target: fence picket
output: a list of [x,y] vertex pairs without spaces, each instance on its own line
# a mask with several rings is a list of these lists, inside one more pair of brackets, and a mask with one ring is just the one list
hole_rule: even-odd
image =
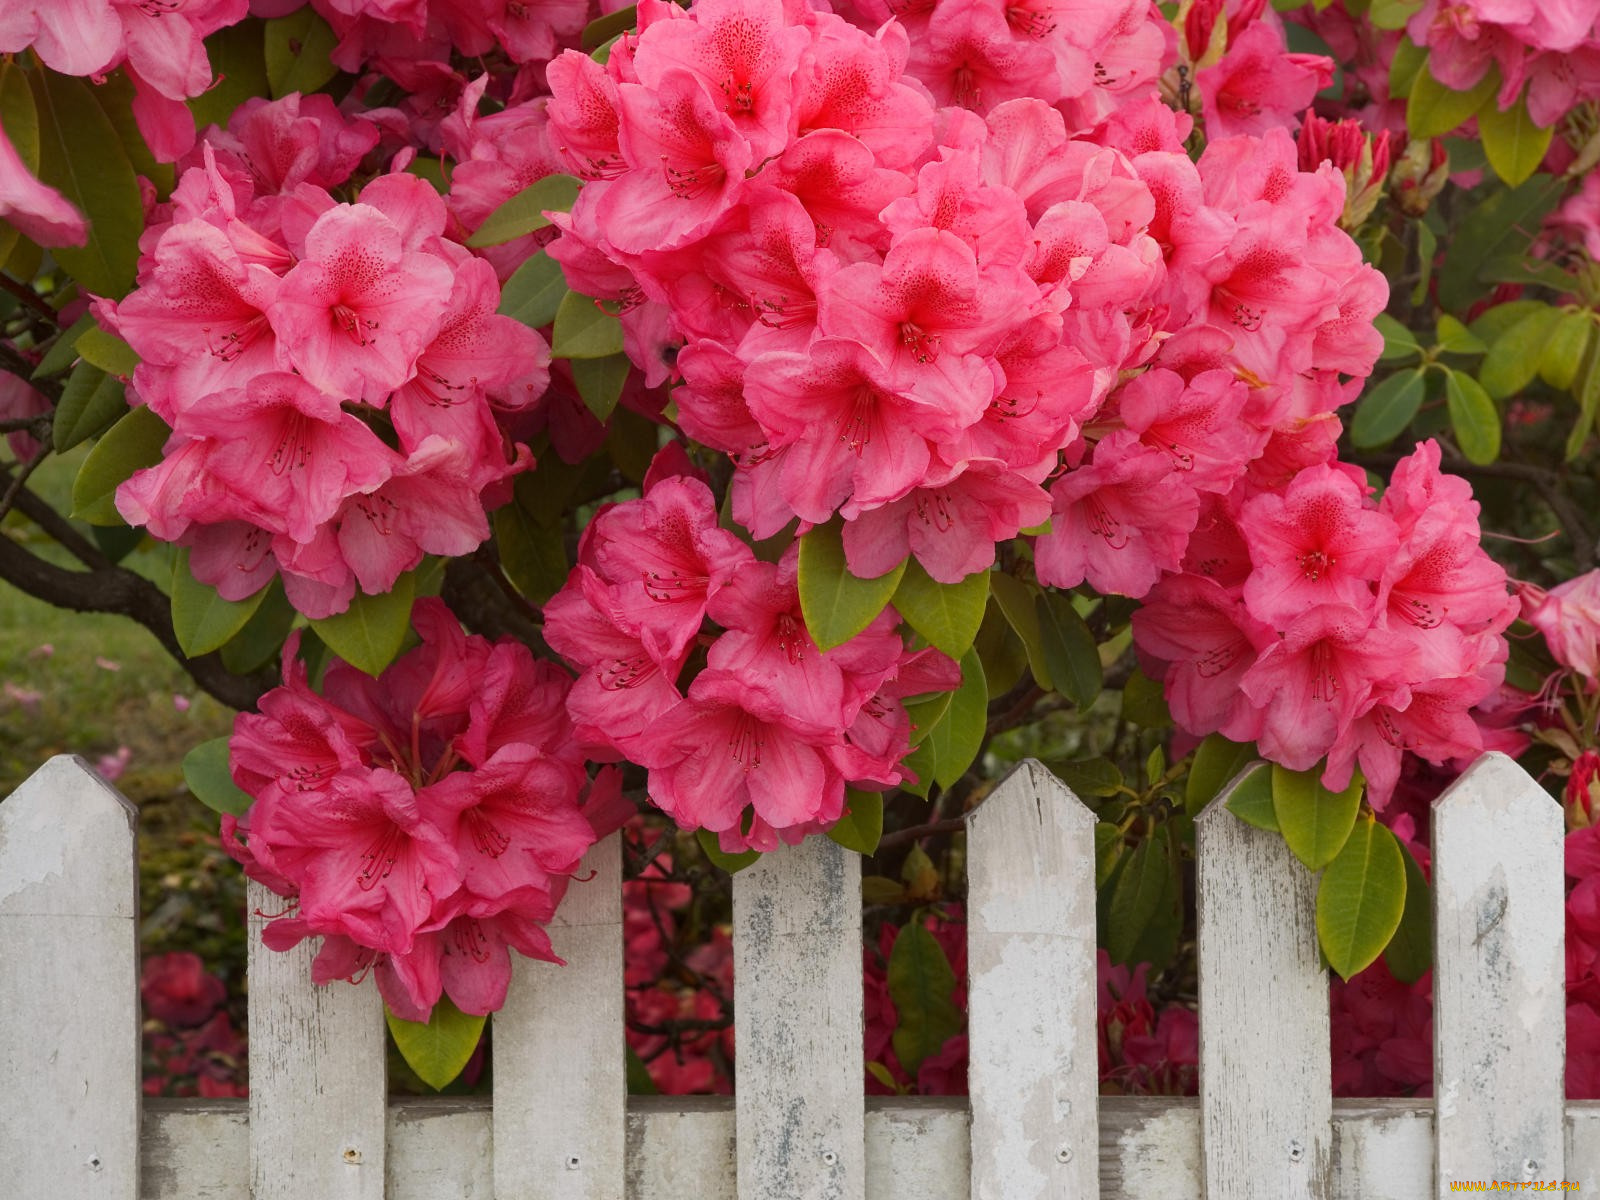
[[1433,883],[1436,903],[1434,997],[1437,1158],[1436,1195],[1446,1196],[1452,1180],[1542,1181],[1563,1178],[1565,1027],[1563,821],[1561,807],[1506,756],[1493,752],[1482,757],[1435,802],[1433,810]]
[[566,966],[537,962],[513,954],[514,981],[505,1006],[494,1018],[495,1103],[493,1109],[495,1197],[502,1200],[622,1200],[624,1192],[626,1105],[620,835],[614,834],[592,848],[550,927],[553,945]]
[[735,1100],[738,1200],[865,1200],[863,991],[859,855],[818,836],[794,847],[782,846],[734,877],[736,1056]]
[[972,1114],[972,1200],[1056,1200],[1098,1196],[1094,846],[1094,816],[1041,764],[1031,759],[1015,768],[969,819],[968,859],[969,1085]]
[[319,987],[311,983],[311,964],[321,940],[312,938],[287,952],[271,951],[261,944],[262,914],[281,911],[284,900],[254,882],[249,889],[249,1123],[251,1200],[383,1200],[385,1175],[386,1057],[382,1003],[371,977],[356,987],[342,981]]
[[9,1195],[67,1200],[139,1200],[140,1044],[137,874],[134,847],[136,810],[76,756],[54,756],[0,806],[0,1104],[6,1105],[0,1124],[0,1190]]
[[1332,1195],[1331,1073],[1328,977],[1320,962],[1315,924],[1315,879],[1293,856],[1280,835],[1252,828],[1224,807],[1232,785],[1197,818],[1197,872],[1202,1166],[1207,1200],[1328,1200]]

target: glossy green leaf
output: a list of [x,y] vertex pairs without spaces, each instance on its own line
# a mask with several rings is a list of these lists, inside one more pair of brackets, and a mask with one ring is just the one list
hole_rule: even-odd
[[829,838],[848,849],[869,856],[875,852],[883,831],[883,794],[847,788],[845,810],[842,816],[828,831]]
[[1092,633],[1066,596],[1056,592],[1045,592],[1035,598],[1035,608],[1040,634],[1041,653],[1057,690],[1070,699],[1081,709],[1088,709],[1099,695],[1103,682],[1103,669]]
[[115,72],[93,86],[91,94],[116,131],[117,137],[136,174],[149,180],[160,196],[168,196],[175,182],[175,173],[172,164],[158,161],[146,142],[133,110],[135,91],[131,78],[124,72]]
[[195,579],[189,565],[190,554],[187,548],[179,547],[175,554],[170,590],[172,623],[177,641],[186,656],[195,658],[218,649],[240,632],[264,601],[268,589],[264,586],[248,598],[236,602],[223,599],[214,588]]
[[128,412],[123,383],[88,362],[82,362],[72,371],[55,412],[52,435],[54,449],[61,453],[102,432]]
[[1398,843],[1404,860],[1405,882],[1405,895],[1403,912],[1398,926],[1384,953],[1385,963],[1396,979],[1405,984],[1415,983],[1433,964],[1433,921],[1431,892],[1423,873],[1403,843]]
[[1406,429],[1418,412],[1425,396],[1426,389],[1424,369],[1420,367],[1392,374],[1376,386],[1363,394],[1357,406],[1351,428],[1351,439],[1355,446],[1363,448],[1385,445]]
[[912,726],[910,744],[917,747],[946,714],[954,697],[954,690],[933,694],[921,700],[906,702],[905,707]]
[[187,102],[199,131],[212,124],[225,126],[229,116],[251,97],[268,94],[270,86],[266,70],[264,46],[266,22],[245,21],[216,31],[205,39],[205,46],[214,81],[201,95],[190,98]]
[[1595,325],[1595,315],[1587,310],[1567,312],[1555,326],[1540,358],[1538,370],[1540,377],[1552,387],[1563,391],[1571,389],[1577,377]]
[[1459,448],[1472,463],[1485,464],[1494,462],[1499,454],[1501,443],[1501,426],[1500,413],[1493,400],[1476,378],[1464,372],[1449,370],[1446,379],[1446,394],[1449,417]]
[[183,759],[182,770],[189,792],[215,812],[241,816],[248,810],[253,802],[252,798],[234,783],[229,767],[229,735],[203,742],[189,751]]
[[1479,136],[1490,165],[1504,182],[1514,188],[1531,177],[1543,160],[1552,140],[1553,128],[1541,128],[1534,123],[1529,113],[1525,97],[1520,99],[1508,110],[1502,112],[1491,97],[1476,114]]
[[1469,323],[1469,327],[1473,333],[1490,346],[1515,324],[1524,318],[1549,306],[1544,301],[1535,299],[1519,299],[1500,304],[1486,310]]
[[1136,667],[1122,688],[1122,718],[1146,729],[1161,729],[1170,727],[1173,722],[1165,697],[1164,684],[1147,676]]
[[86,246],[52,248],[54,259],[86,289],[100,296],[119,298],[133,285],[138,255],[138,239],[144,228],[144,206],[134,170],[115,128],[94,97],[88,81],[43,69],[29,74],[40,123],[41,148],[39,178],[62,193],[91,224]]
[[953,584],[944,584],[932,579],[914,557],[908,561],[892,602],[901,617],[933,646],[953,658],[959,658],[971,648],[983,619],[989,595],[988,571],[976,572]]
[[575,358],[571,360],[573,378],[580,397],[593,415],[602,422],[608,420],[617,407],[632,365],[627,356],[621,353],[598,358]]
[[1020,639],[1005,617],[997,602],[986,604],[984,617],[973,645],[983,663],[991,701],[1004,695],[1022,680],[1028,669],[1026,651]]
[[1071,760],[1051,759],[1045,762],[1049,769],[1079,798],[1087,796],[1108,797],[1116,794],[1123,785],[1124,777],[1118,765],[1102,755],[1089,758]]
[[563,586],[570,572],[560,520],[561,508],[540,504],[536,480],[540,472],[525,472],[517,477],[512,502],[492,513],[495,542],[502,568],[513,585],[534,604],[543,605]]
[[1380,361],[1393,361],[1421,354],[1422,348],[1415,335],[1395,318],[1386,313],[1378,313],[1373,322],[1384,339],[1384,348],[1380,356]]
[[1207,736],[1196,749],[1185,783],[1185,810],[1192,816],[1197,816],[1247,766],[1256,759],[1255,745],[1234,743],[1216,732]]
[[1515,189],[1491,189],[1487,198],[1452,227],[1438,281],[1438,299],[1446,309],[1460,313],[1477,301],[1482,290],[1479,275],[1486,262],[1504,255],[1526,253],[1545,216],[1559,200],[1564,191],[1563,182],[1548,175],[1536,175]]
[[849,572],[842,543],[842,522],[836,517],[825,525],[815,526],[800,538],[798,586],[800,601],[807,628],[818,647],[826,651],[853,638],[870,624],[891,600],[907,568],[904,562],[883,576],[863,581]]
[[1562,296],[1577,290],[1577,282],[1573,274],[1554,263],[1529,258],[1524,255],[1499,255],[1485,261],[1478,271],[1479,279],[1484,282],[1497,283],[1535,284],[1549,289]]
[[1575,459],[1581,452],[1600,418],[1600,332],[1590,339],[1587,357],[1575,384],[1580,412],[1566,441],[1565,456],[1568,461]]
[[1003,614],[1023,645],[1034,680],[1040,687],[1048,690],[1053,687],[1047,664],[1044,659],[1039,621],[1035,601],[1039,590],[999,570],[990,572],[991,591]]
[[324,20],[309,6],[296,12],[266,22],[264,42],[265,69],[272,97],[278,99],[295,92],[313,93],[330,81],[338,72],[330,56],[338,43],[338,37]]
[[930,748],[934,755],[933,779],[944,789],[949,789],[966,773],[980,749],[987,726],[987,687],[981,663],[975,652],[970,651],[960,659],[962,679],[943,718],[935,725],[919,748]]
[[1411,16],[1415,14],[1421,6],[1423,0],[1372,0],[1368,10],[1367,18],[1376,29],[1395,30],[1403,29]]
[[487,1017],[462,1013],[446,995],[442,995],[434,1006],[428,1022],[420,1023],[399,1018],[385,1008],[385,1018],[395,1044],[405,1061],[423,1082],[437,1090],[444,1088],[461,1074],[478,1046]]
[[33,380],[49,378],[64,372],[79,359],[75,344],[83,334],[97,325],[91,314],[86,313],[70,326],[57,334],[52,340],[48,349],[30,376]]
[[1403,853],[1393,834],[1368,814],[1359,821],[1336,857],[1329,863],[1318,885],[1316,906],[1316,924],[1322,949],[1333,969],[1346,980],[1371,964],[1387,946],[1401,922],[1404,911],[1407,879]]
[[1107,940],[1105,948],[1113,964],[1125,964],[1156,913],[1167,886],[1167,878],[1171,871],[1170,852],[1170,833],[1164,824],[1135,847],[1113,885],[1106,925]]
[[114,504],[116,488],[141,468],[153,466],[161,460],[163,448],[172,431],[146,405],[131,410],[106,432],[92,448],[78,471],[72,490],[72,516],[95,525],[116,525],[124,523]]
[[1459,320],[1447,313],[1438,316],[1436,326],[1437,344],[1448,352],[1467,355],[1483,354],[1488,347]]
[[593,51],[619,35],[633,28],[637,22],[636,5],[629,5],[589,22],[584,28],[580,37],[580,45],[585,52]]
[[559,265],[542,250],[518,267],[502,288],[499,312],[534,328],[550,325],[555,319],[559,308],[569,289]]
[[713,864],[731,875],[755,863],[761,856],[759,851],[749,850],[738,853],[731,853],[721,850],[717,834],[705,829],[696,830],[696,839],[702,850]]
[[1499,73],[1492,69],[1472,88],[1463,92],[1456,91],[1439,82],[1427,67],[1417,73],[1407,100],[1406,123],[1412,138],[1429,138],[1441,136],[1452,131],[1474,115],[1494,94],[1499,84]]
[[139,356],[124,340],[94,324],[83,331],[76,341],[75,350],[82,359],[108,374],[125,378],[131,375],[140,362]]
[[1321,785],[1321,766],[1297,772],[1275,764],[1271,768],[1273,808],[1277,823],[1291,851],[1312,871],[1320,870],[1334,860],[1349,837],[1359,809],[1364,784],[1357,776],[1344,791],[1333,792]]
[[1428,54],[1425,49],[1416,45],[1407,37],[1403,37],[1397,46],[1389,67],[1389,93],[1391,97],[1409,96],[1418,77],[1426,68]]
[[379,595],[368,595],[358,591],[344,613],[312,621],[311,625],[332,652],[368,675],[378,676],[398,655],[407,634],[414,597],[415,576],[409,571],[399,577],[392,591]]
[[1539,305],[1496,337],[1478,371],[1479,380],[1488,394],[1495,399],[1509,399],[1529,386],[1538,372],[1544,352],[1563,317],[1561,309],[1545,305]]
[[963,1017],[953,1000],[957,977],[938,941],[916,917],[900,929],[890,953],[887,969],[888,993],[899,1019],[891,1042],[902,1067],[914,1078],[924,1060],[938,1053],[948,1040],[960,1032]]
[[250,673],[275,660],[291,630],[297,614],[286,598],[281,580],[275,579],[265,590],[264,596],[247,622],[220,650],[220,657],[226,669],[235,674]]
[[501,244],[548,226],[551,222],[544,214],[548,211],[569,211],[577,197],[582,182],[570,175],[554,174],[537,180],[513,196],[488,215],[466,243],[470,248],[481,248]]
[[553,357],[570,359],[601,358],[624,352],[622,326],[617,318],[604,310],[594,299],[576,291],[569,291],[561,300],[554,319],[551,352]]
[[1227,810],[1246,823],[1269,832],[1281,832],[1274,805],[1272,771],[1268,764],[1260,763],[1243,775],[1232,788],[1225,803]]

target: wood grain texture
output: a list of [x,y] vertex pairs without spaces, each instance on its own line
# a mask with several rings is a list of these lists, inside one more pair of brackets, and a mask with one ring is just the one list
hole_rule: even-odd
[[1332,1193],[1331,1075],[1328,976],[1320,964],[1315,921],[1315,879],[1291,854],[1281,836],[1246,825],[1225,808],[1230,786],[1197,819],[1197,883],[1200,1014],[1200,1076],[1203,1165],[1207,1200],[1328,1200]]
[[1519,1182],[1562,1178],[1565,1029],[1563,818],[1561,806],[1503,754],[1485,754],[1433,804],[1433,882],[1435,904],[1434,1061],[1437,1125],[1436,1196],[1446,1196],[1452,1180],[1495,1179]]
[[615,833],[591,848],[549,928],[554,948],[567,965],[538,962],[513,954],[513,982],[504,1008],[494,1016],[494,1172],[496,1200],[621,1200],[624,1194],[626,1097],[620,835]]
[[49,760],[0,805],[0,1195],[60,1200],[137,1200],[139,1192],[140,1071],[138,909],[135,839],[136,810],[78,757],[62,755]]
[[1097,1139],[1096,944],[1093,815],[1042,764],[1030,759],[1016,767],[969,818],[968,859],[969,1080],[972,1116],[972,1197],[976,1200],[1064,1200],[1098,1195],[1098,1164],[1092,1151]]
[[738,1200],[863,1200],[865,1193],[863,1080],[863,990],[859,855],[824,838],[812,837],[798,846],[781,846],[734,877],[734,916],[737,1155]]
[[253,1200],[384,1200],[386,1095],[385,1038],[382,1002],[370,976],[357,986],[339,980],[322,988],[311,983],[311,964],[321,939],[309,939],[288,952],[271,951],[261,944],[262,914],[282,912],[284,900],[253,881],[249,890],[248,950],[249,994],[249,1157]]

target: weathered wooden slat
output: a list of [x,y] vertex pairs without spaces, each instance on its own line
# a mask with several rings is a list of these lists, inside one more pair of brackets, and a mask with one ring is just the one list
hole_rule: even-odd
[[514,980],[504,1008],[494,1016],[494,1170],[495,1200],[622,1200],[624,1191],[626,1097],[620,835],[614,834],[592,848],[550,927],[553,945],[566,966],[537,962],[514,955]]
[[1520,1182],[1562,1178],[1565,1032],[1563,821],[1560,806],[1508,757],[1494,752],[1483,756],[1433,804],[1435,1095],[1437,1099],[1437,1196],[1446,1196],[1452,1181],[1490,1179]]
[[863,1079],[863,978],[859,856],[820,836],[794,847],[782,846],[734,877],[737,1155],[739,1200],[863,1200],[865,1193]]
[[140,1036],[137,872],[135,858],[136,810],[75,755],[51,758],[0,805],[0,1194],[56,1200],[136,1200],[139,1194]]
[[310,966],[320,940],[310,939],[288,952],[275,952],[261,945],[262,914],[282,911],[284,900],[254,882],[249,889],[248,951],[249,993],[249,1129],[252,1200],[383,1200],[385,1173],[386,1063],[382,1002],[370,977],[357,986],[342,981],[321,987],[311,984]]
[[969,1074],[972,1117],[972,1196],[977,1200],[1080,1200],[1098,1195],[1097,1131],[1096,969],[1093,815],[1041,764],[1031,759],[1013,769],[969,819],[968,858]]
[[1320,964],[1315,923],[1315,880],[1291,854],[1280,835],[1247,826],[1224,807],[1231,786],[1197,819],[1197,865],[1202,1163],[1208,1200],[1327,1200],[1332,1194],[1331,1073],[1328,976]]

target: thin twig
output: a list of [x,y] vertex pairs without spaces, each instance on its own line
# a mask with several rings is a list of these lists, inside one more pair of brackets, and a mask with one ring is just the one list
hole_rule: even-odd
[[30,287],[0,273],[0,288],[14,296],[23,304],[53,324],[59,328],[60,322],[58,311],[41,297]]
[[943,818],[926,824],[885,833],[878,843],[877,852],[936,834],[961,831],[966,825],[966,817]]

